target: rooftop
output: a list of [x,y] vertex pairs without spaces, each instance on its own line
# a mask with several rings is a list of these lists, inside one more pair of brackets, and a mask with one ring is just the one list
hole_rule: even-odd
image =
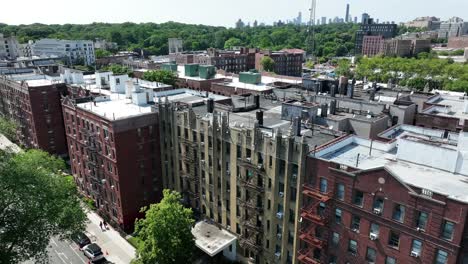
[[147,114],[152,112],[152,104],[148,104],[139,106],[132,103],[132,99],[126,99],[124,94],[111,94],[109,95],[95,98],[96,103],[92,102],[89,102],[77,104],[77,107],[109,120],[119,120],[142,115]]
[[438,94],[434,96],[426,102],[433,106],[426,109],[421,112],[423,113],[430,114],[447,117],[457,118],[463,121],[468,119],[468,98],[464,98],[464,94],[460,93],[447,93],[443,94]]
[[203,221],[199,221],[191,231],[195,238],[195,242],[196,246],[206,253],[212,257],[216,255],[234,243],[236,243],[236,236],[223,229],[221,229],[213,225]]
[[[468,134],[460,134],[457,141],[431,140],[429,135],[437,135],[439,131],[428,132],[415,130],[411,131],[407,128],[405,133],[401,133],[394,141],[388,142],[373,141],[352,136],[337,142],[319,150],[316,154],[318,158],[360,170],[368,170],[383,167],[393,175],[407,184],[447,196],[452,199],[468,203],[468,162],[466,162]],[[417,132],[424,132],[423,136]]]
[[187,76],[185,74],[185,66],[183,65],[179,65],[177,69],[178,77],[181,78],[189,80],[202,81],[215,79],[219,79],[226,78],[226,76],[221,74],[217,74],[211,79],[204,79],[197,76],[193,77]]

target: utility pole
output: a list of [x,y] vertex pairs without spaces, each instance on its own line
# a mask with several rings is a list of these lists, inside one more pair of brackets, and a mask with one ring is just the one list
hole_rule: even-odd
[[307,43],[306,45],[309,53],[312,57],[313,60],[315,60],[315,55],[316,57],[315,50],[315,28],[316,8],[317,0],[312,0],[311,7],[309,10],[310,12],[310,17],[308,26],[308,30]]

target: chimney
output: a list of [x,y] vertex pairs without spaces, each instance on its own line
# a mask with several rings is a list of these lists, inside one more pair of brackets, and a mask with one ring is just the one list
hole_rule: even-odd
[[332,86],[331,84],[330,93],[332,97],[335,97],[336,93],[336,85],[333,84]]
[[254,95],[254,100],[255,108],[258,109],[260,108],[260,96],[258,95]]
[[336,113],[336,107],[337,101],[335,100],[331,100],[330,103],[330,113],[331,115],[335,115]]
[[297,118],[294,118],[293,123],[293,130],[294,136],[301,136],[301,121],[299,117],[295,117]]
[[256,114],[256,120],[257,120],[259,125],[262,126],[263,126],[263,111],[257,111]]
[[328,111],[328,105],[326,104],[322,104],[321,107],[321,117],[327,117]]
[[213,98],[209,98],[207,102],[207,109],[208,113],[213,113],[214,111],[214,100]]

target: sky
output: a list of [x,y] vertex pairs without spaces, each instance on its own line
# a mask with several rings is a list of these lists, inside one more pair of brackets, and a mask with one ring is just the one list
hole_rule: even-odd
[[[57,0],[28,0],[26,1],[4,1],[0,5],[0,23],[13,24],[29,24],[33,23],[56,24],[83,24],[95,22],[107,22],[111,23],[128,22],[154,22],[158,23],[172,21],[194,24],[201,24],[232,27],[239,18],[246,22],[260,21],[270,25],[273,21],[292,19],[297,16],[300,10],[303,15],[303,20],[309,20],[308,10],[311,4],[311,0],[182,0],[81,0],[77,1]],[[453,16],[461,17],[468,21],[468,0],[444,0],[443,3],[439,0],[318,0],[316,18],[324,16],[331,18],[336,16],[345,17],[346,3],[350,3],[350,15],[360,18],[362,13],[367,12],[373,17],[385,21],[405,22],[420,16],[434,16],[439,17],[443,20]]]

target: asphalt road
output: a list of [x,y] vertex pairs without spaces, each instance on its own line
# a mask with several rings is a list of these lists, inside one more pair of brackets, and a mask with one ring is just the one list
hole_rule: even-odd
[[[60,240],[57,238],[52,238],[48,247],[48,252],[49,262],[47,263],[54,264],[86,264],[90,263],[88,259],[73,241],[65,240]],[[104,259],[98,263],[112,263]],[[34,264],[34,261],[28,261],[23,264]],[[96,239],[88,235],[90,237],[91,241],[95,241]]]

